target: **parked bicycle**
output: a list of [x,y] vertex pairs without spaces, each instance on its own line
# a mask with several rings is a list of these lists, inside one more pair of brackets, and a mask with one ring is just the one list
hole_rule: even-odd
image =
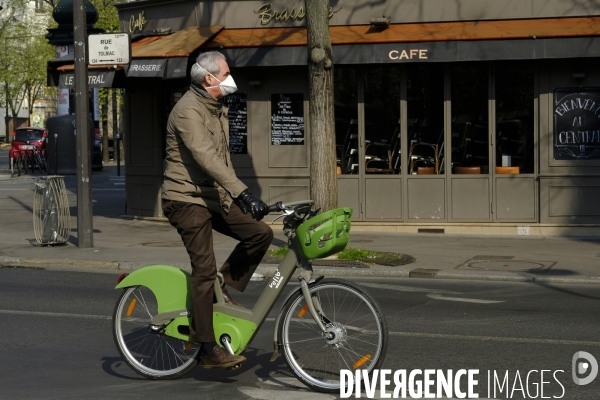
[[39,145],[21,145],[21,149],[11,153],[9,159],[11,171],[11,175],[14,176],[16,171],[19,177],[21,174],[21,168],[26,175],[29,170],[34,173],[36,169],[42,172],[48,172],[45,151],[41,149]]
[[[287,204],[277,203],[269,207],[270,212],[283,212],[283,228],[288,239],[289,251],[251,310],[225,303],[222,292],[222,276],[215,281],[216,302],[213,306],[214,330],[217,341],[231,354],[241,354],[246,350],[258,332],[278,298],[297,270],[299,286],[287,296],[275,320],[273,361],[282,353],[287,365],[298,379],[312,389],[325,392],[340,392],[340,369],[362,369],[370,372],[382,365],[386,353],[388,333],[386,320],[376,300],[356,283],[335,279],[313,278],[312,259],[327,257],[344,249],[348,243],[352,212],[351,208],[339,208],[319,215],[312,209],[313,201],[307,200]],[[113,319],[113,334],[116,345],[122,357],[135,372],[150,379],[173,379],[189,373],[198,363],[200,346],[189,341],[189,327],[191,320],[190,275],[178,268],[163,265],[147,266],[130,274],[121,274],[117,288],[124,289],[115,307]]]

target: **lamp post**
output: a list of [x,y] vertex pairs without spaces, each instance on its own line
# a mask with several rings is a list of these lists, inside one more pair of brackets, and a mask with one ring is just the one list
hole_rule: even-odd
[[89,114],[87,60],[87,34],[94,33],[103,33],[102,29],[93,28],[93,24],[98,20],[98,13],[89,0],[61,0],[53,10],[53,18],[58,24],[58,28],[49,28],[46,37],[51,45],[75,45],[74,63],[75,67],[75,86],[76,130],[78,134],[76,135],[77,205],[78,247],[83,248],[93,247],[93,220],[91,190],[91,138],[89,134]]
[[87,248],[93,247],[93,217],[91,191],[91,139],[89,133],[89,116],[87,50],[87,39],[85,11],[85,0],[74,0],[73,5],[74,39],[75,51],[74,58],[75,76],[76,130],[80,133],[76,135],[77,190],[78,228],[78,247]]

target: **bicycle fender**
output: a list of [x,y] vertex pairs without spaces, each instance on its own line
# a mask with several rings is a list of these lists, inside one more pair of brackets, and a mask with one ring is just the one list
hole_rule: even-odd
[[159,313],[177,310],[189,310],[192,306],[189,292],[191,275],[190,274],[178,268],[165,265],[152,265],[137,270],[125,277],[115,288],[120,289],[135,286],[144,286],[150,289],[154,294],[157,300]]
[[[284,307],[287,303],[289,299],[297,293],[302,291],[300,286],[296,288],[296,289],[289,293],[282,303],[282,307],[279,311],[275,321],[274,336],[273,338],[274,342],[274,352],[270,360],[272,363],[278,357],[280,344],[278,343],[279,327],[279,323],[283,313]],[[318,278],[312,279],[308,282],[309,287],[315,284],[325,277],[320,275]]]

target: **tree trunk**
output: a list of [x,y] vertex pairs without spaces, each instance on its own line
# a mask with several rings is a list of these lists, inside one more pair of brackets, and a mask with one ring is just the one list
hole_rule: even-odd
[[309,98],[309,125],[311,137],[311,196],[317,208],[327,211],[338,207],[335,141],[333,82],[333,55],[329,30],[329,0],[305,0],[308,48]]

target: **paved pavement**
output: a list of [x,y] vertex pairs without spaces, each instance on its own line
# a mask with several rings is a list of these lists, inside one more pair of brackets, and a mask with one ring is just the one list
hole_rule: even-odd
[[[59,246],[41,246],[34,241],[33,216],[34,178],[40,174],[11,178],[4,159],[6,148],[0,150],[0,266],[9,266],[106,269],[130,271],[150,264],[165,264],[178,266],[189,270],[189,259],[177,233],[168,223],[154,220],[138,220],[124,217],[125,198],[123,165],[119,178],[115,162],[107,164],[102,171],[93,173],[93,206],[94,248],[77,248],[77,220],[75,176],[65,177],[71,214],[72,233],[69,243]],[[374,265],[364,268],[333,266],[314,266],[316,273],[331,276],[427,277],[434,279],[459,279],[534,282],[541,284],[550,283],[571,283],[600,284],[600,238],[570,237],[464,235],[420,233],[413,234],[353,231],[351,235],[350,247],[407,254],[416,258],[414,263],[393,267]],[[214,246],[218,264],[222,263],[236,244],[234,240],[215,233]],[[262,263],[258,268],[256,278],[273,275],[276,265]],[[272,249],[286,244],[280,225],[273,225],[275,236]]]

